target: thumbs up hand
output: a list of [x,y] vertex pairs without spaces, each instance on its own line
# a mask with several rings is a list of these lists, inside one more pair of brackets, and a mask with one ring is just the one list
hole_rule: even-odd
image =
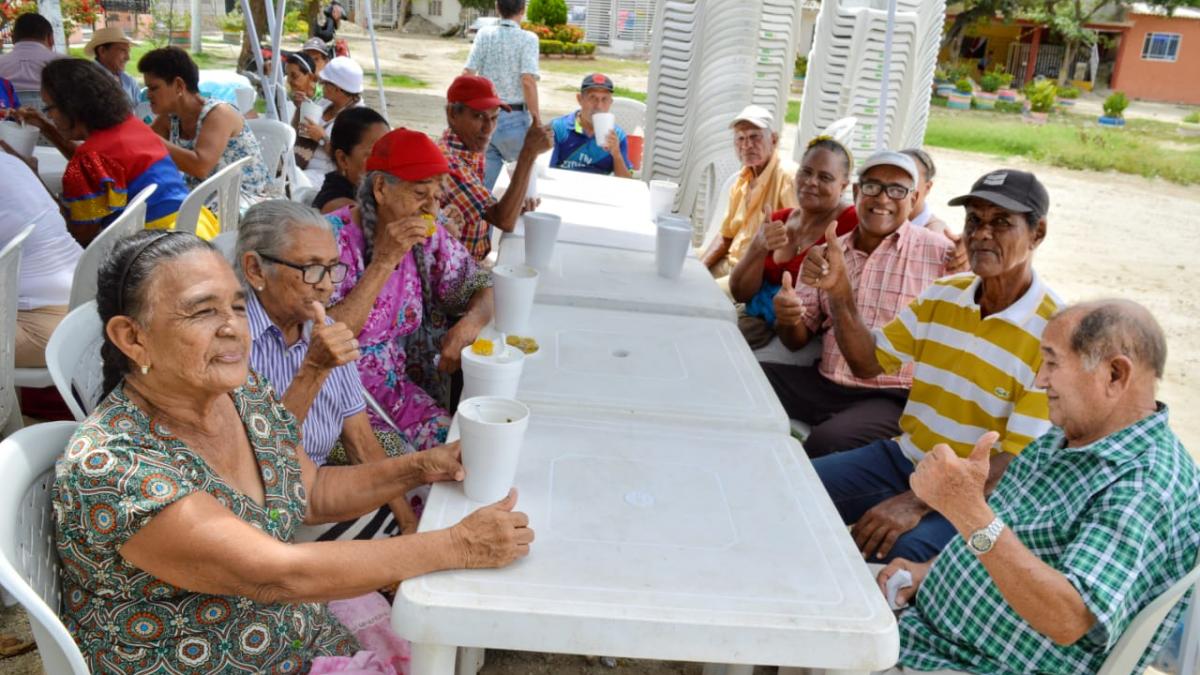
[[330,325],[326,325],[326,315],[324,305],[314,300],[311,304],[312,329],[305,360],[312,366],[321,371],[327,370],[356,361],[360,356],[358,341],[347,325],[339,321]]
[[830,291],[840,284],[848,282],[844,253],[836,231],[838,222],[834,221],[828,225],[825,235],[826,243],[823,247],[815,247],[810,250],[806,257],[800,273],[801,281],[806,285],[823,290]]
[[[981,506],[986,508],[985,489],[990,470],[990,458],[992,449],[1000,437],[999,433],[992,431],[981,436],[968,457],[962,459],[946,444],[938,444],[920,461],[910,479],[910,484],[914,494],[926,504],[953,522],[958,518],[967,518]],[[989,520],[976,524],[972,529],[986,525]]]
[[777,324],[785,326],[796,326],[802,324],[808,313],[803,301],[795,291],[790,272],[784,271],[782,281],[782,286],[773,299],[773,307],[775,312]]
[[[772,251],[788,249],[790,244],[788,231],[785,222],[781,220],[771,220],[769,217],[764,220],[762,227],[767,248]],[[789,251],[789,256],[794,253],[794,251]]]

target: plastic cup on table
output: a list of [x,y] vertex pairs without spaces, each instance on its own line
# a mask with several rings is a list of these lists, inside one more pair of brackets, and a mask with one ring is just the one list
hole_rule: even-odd
[[498,352],[492,355],[483,355],[475,353],[472,345],[465,346],[461,353],[461,360],[464,384],[461,399],[467,399],[482,396],[515,397],[523,367],[525,355],[522,351],[501,341],[492,348]]
[[615,115],[610,112],[597,112],[592,114],[592,123],[595,135],[595,140],[598,145],[604,148],[609,132],[615,129]]
[[464,491],[468,499],[482,503],[491,503],[504,498],[513,484],[519,457],[530,415],[529,408],[519,401],[503,397],[484,396],[464,399],[457,408],[464,472]]
[[562,220],[559,215],[535,212],[526,213],[522,216],[524,227],[525,264],[540,270],[546,270],[549,266]]
[[659,217],[656,224],[656,235],[655,258],[658,275],[668,279],[677,279],[681,274],[686,257],[691,246],[692,228],[690,221],[686,217],[668,214]]
[[300,116],[302,120],[306,120],[314,124],[320,125],[322,123],[323,107],[311,101],[304,101],[300,107]]
[[525,335],[537,287],[538,271],[533,267],[526,265],[497,265],[493,270],[494,294],[494,323],[496,330],[507,335]]
[[32,158],[40,133],[39,129],[32,126],[10,121],[0,122],[0,139],[6,143],[19,155],[26,158]]
[[670,214],[674,207],[675,198],[679,187],[677,183],[663,180],[651,180],[649,185],[651,216],[656,219],[662,215]]

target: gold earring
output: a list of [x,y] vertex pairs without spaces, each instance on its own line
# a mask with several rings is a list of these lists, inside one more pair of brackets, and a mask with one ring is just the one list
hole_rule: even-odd
[[255,288],[258,292],[262,292],[264,289],[264,287],[263,286],[259,286]]
[[149,365],[142,365],[141,364],[140,369],[142,375],[147,375],[150,370],[151,366]]

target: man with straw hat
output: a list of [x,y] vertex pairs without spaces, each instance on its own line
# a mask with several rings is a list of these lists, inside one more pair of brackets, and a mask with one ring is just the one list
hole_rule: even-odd
[[133,105],[137,106],[140,90],[140,84],[124,70],[130,58],[131,48],[133,43],[118,26],[107,26],[95,30],[91,38],[84,48],[84,52],[87,57],[92,58],[115,77]]

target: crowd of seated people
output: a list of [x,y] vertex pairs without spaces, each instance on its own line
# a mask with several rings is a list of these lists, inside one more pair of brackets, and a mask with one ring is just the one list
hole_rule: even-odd
[[[20,68],[0,55],[0,76],[37,77],[33,107],[0,78],[0,114],[32,125],[68,159],[60,195],[45,189],[33,163],[0,146],[0,246],[34,222],[20,271],[17,366],[42,366],[46,341],[66,310],[72,274],[82,250],[148,185],[158,186],[147,206],[146,229],[119,241],[100,269],[96,310],[103,325],[104,399],[79,427],[55,471],[56,547],[63,564],[63,619],[94,672],[405,672],[403,650],[373,633],[348,630],[340,603],[373,603],[400,580],[443,569],[504,566],[527,554],[534,536],[512,493],[445,530],[416,533],[428,484],[464,478],[458,443],[447,443],[460,354],[492,320],[491,232],[512,230],[520,214],[539,205],[525,196],[539,154],[552,151],[556,168],[629,176],[624,129],[597,140],[592,116],[612,106],[613,81],[599,72],[583,78],[576,110],[545,125],[533,117],[502,197],[487,188],[486,154],[505,103],[489,80],[473,73],[456,77],[445,95],[446,130],[436,139],[390,121],[362,103],[363,71],[350,57],[331,58],[320,39],[283,54],[297,132],[296,158],[317,189],[308,204],[275,195],[260,144],[237,108],[199,92],[199,70],[187,52],[173,47],[150,50],[137,62],[155,118],[149,126],[132,114],[127,37],[100,30],[87,59],[47,58],[38,20],[24,20]],[[794,170],[780,155],[776,119],[752,104],[730,123],[740,166],[716,240],[700,255],[738,306],[738,325],[752,349],[778,339],[786,349],[820,351],[815,363],[762,363],[763,372],[789,416],[810,426],[803,447],[865,561],[878,564],[880,589],[901,570],[913,580],[900,594],[900,662],[892,672],[1094,672],[1138,612],[1193,567],[1200,547],[1200,475],[1154,395],[1166,360],[1166,337],[1147,309],[1124,299],[1066,305],[1035,270],[1034,255],[1049,233],[1051,195],[1035,174],[1013,169],[990,170],[949,205],[964,207],[962,232],[931,212],[935,160],[921,148],[883,150],[858,160],[834,137],[812,138]],[[194,234],[172,230],[188,189],[245,156],[241,213],[231,260],[207,242],[223,228],[206,209]],[[1180,606],[1157,633],[1146,662],[1180,619]],[[319,120],[300,116],[307,102],[321,106]]]

